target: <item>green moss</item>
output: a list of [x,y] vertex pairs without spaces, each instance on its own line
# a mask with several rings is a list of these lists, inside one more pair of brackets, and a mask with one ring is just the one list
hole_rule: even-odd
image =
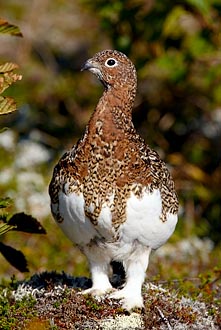
[[0,291],[0,329],[3,330],[20,329],[24,329],[24,327],[27,321],[32,318],[36,316],[36,311],[35,313],[34,307],[36,303],[36,300],[32,297],[26,297],[19,301],[15,301],[10,295],[10,293],[6,294],[5,295],[3,291]]
[[92,310],[90,311],[95,312],[100,311],[104,309],[103,305],[99,304],[96,299],[95,300],[92,296],[88,295],[84,298],[86,298],[85,304],[89,310]]

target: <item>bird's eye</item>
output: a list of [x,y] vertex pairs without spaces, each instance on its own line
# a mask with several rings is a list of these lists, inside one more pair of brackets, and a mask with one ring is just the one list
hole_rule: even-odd
[[118,63],[117,62],[114,58],[110,58],[106,60],[105,65],[108,67],[113,67],[117,66]]

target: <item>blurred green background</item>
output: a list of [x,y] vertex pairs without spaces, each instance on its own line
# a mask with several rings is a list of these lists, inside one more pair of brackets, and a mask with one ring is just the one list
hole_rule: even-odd
[[[176,232],[168,244],[152,258],[148,276],[160,274],[162,278],[193,275],[215,266],[221,267],[220,255],[221,233],[221,5],[220,0],[186,0],[176,1],[160,0],[96,1],[78,0],[74,1],[62,0],[10,0],[0,4],[1,17],[20,27],[24,38],[1,36],[0,62],[13,61],[19,64],[19,73],[23,75],[23,80],[9,88],[7,93],[18,101],[18,112],[0,117],[0,127],[9,127],[0,136],[0,197],[9,196],[14,199],[14,211],[23,211],[33,215],[43,224],[47,231],[46,236],[9,233],[4,236],[4,241],[23,251],[28,260],[30,273],[46,270],[62,270],[77,275],[88,275],[85,259],[65,237],[54,223],[50,213],[47,189],[54,166],[60,155],[74,144],[81,135],[102,92],[102,87],[93,76],[79,71],[83,63],[96,52],[106,48],[117,49],[127,54],[136,66],[138,75],[138,90],[133,117],[137,130],[168,164],[175,180],[180,202],[180,219]],[[14,269],[0,256],[1,276],[7,278],[14,274],[21,279],[25,276]]]

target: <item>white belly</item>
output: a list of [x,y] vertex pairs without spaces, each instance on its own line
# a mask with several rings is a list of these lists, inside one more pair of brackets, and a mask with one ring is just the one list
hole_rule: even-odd
[[155,190],[151,193],[145,192],[142,198],[138,198],[132,193],[127,203],[127,221],[121,226],[120,231],[121,236],[125,243],[137,240],[141,243],[152,248],[152,249],[156,249],[162,245],[167,241],[174,231],[178,219],[176,215],[169,213],[167,215],[167,221],[163,222],[160,218],[162,213],[162,205],[161,196],[159,190]]
[[[167,221],[163,222],[160,219],[162,208],[161,198],[159,190],[154,190],[153,194],[146,192],[142,198],[138,198],[132,193],[127,203],[126,212],[126,220],[119,228],[119,235],[120,245],[124,244],[126,245],[135,242],[139,242],[144,245],[155,249],[165,243],[172,234],[175,228],[177,221],[177,215],[169,214],[167,216]],[[93,239],[96,237],[102,237],[109,241],[114,237],[114,230],[112,226],[112,217],[110,209],[107,204],[103,205],[102,210],[98,219],[98,225],[95,227],[85,215],[83,194],[71,193],[69,196],[61,192],[59,196],[59,211],[64,221],[59,225],[67,237],[73,242],[79,245],[86,245]]]

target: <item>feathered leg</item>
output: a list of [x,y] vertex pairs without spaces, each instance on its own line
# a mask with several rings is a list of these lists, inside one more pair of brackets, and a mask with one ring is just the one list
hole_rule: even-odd
[[110,258],[105,254],[103,250],[99,249],[97,246],[91,247],[90,245],[90,248],[84,248],[84,252],[88,259],[90,265],[90,269],[92,280],[92,287],[82,292],[84,294],[91,294],[95,296],[99,296],[111,291],[113,288],[109,280],[110,260]]
[[110,295],[110,298],[118,299],[122,299],[122,304],[124,309],[130,310],[134,308],[143,308],[143,300],[141,292],[143,282],[144,282],[146,270],[148,266],[149,261],[149,257],[151,250],[151,248],[143,246],[138,246],[128,259],[123,261],[124,266],[126,274],[126,282],[124,288],[118,291],[114,292]]

